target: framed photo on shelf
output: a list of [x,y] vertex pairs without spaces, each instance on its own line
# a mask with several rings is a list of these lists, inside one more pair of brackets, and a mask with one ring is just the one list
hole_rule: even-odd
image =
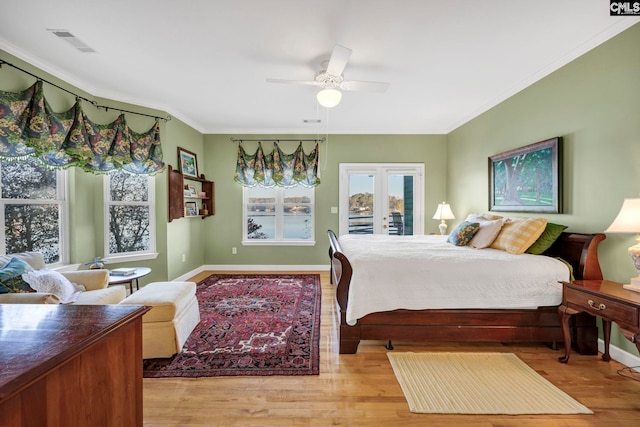
[[197,203],[195,202],[186,202],[185,205],[185,216],[197,216],[198,214],[198,210]]
[[490,196],[489,207],[490,211],[517,212],[562,213],[562,137],[557,137],[494,155],[489,158],[489,192]]
[[197,197],[198,195],[194,186],[187,186],[188,190],[188,197]]
[[198,168],[197,163],[197,156],[196,154],[178,146],[178,159],[180,167],[180,171],[184,176],[194,178],[199,178]]

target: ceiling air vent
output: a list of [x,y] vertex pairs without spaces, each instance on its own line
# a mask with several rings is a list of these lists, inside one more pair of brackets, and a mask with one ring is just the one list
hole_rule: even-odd
[[86,53],[92,53],[97,51],[90,47],[80,40],[67,30],[57,29],[46,29],[50,32],[56,36],[63,39],[74,47],[81,52]]

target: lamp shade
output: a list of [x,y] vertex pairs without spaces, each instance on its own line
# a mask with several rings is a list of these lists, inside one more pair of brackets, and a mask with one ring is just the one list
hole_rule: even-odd
[[607,233],[630,233],[635,234],[640,233],[640,198],[635,198],[633,199],[625,199],[621,208],[617,216],[609,227],[604,231]]
[[341,100],[342,94],[341,92],[335,89],[323,89],[317,93],[317,99],[320,105],[326,108],[330,108],[334,107],[339,104]]
[[451,209],[450,205],[444,202],[442,202],[442,203],[438,205],[437,209],[432,219],[441,220],[455,219],[455,217]]

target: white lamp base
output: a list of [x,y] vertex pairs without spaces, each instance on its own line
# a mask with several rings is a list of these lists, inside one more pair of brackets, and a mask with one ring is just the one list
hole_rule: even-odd
[[[632,284],[624,284],[623,287],[624,289],[640,293],[640,285],[635,284],[631,283]],[[633,279],[632,280],[633,282]]]
[[445,221],[446,220],[441,220],[441,222],[439,225],[439,230],[441,235],[446,235],[447,233],[447,229],[448,227]]
[[[640,292],[640,245],[637,244],[628,248],[628,253],[631,257],[635,267],[639,271],[639,276],[630,279],[631,287],[638,287],[637,291]],[[636,291],[636,289],[624,288],[627,289]]]

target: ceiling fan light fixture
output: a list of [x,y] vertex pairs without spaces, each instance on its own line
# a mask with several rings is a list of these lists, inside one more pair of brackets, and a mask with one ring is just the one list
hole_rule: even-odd
[[330,108],[334,107],[339,104],[342,97],[342,93],[336,89],[329,88],[321,90],[317,94],[317,99],[320,105],[326,108]]

